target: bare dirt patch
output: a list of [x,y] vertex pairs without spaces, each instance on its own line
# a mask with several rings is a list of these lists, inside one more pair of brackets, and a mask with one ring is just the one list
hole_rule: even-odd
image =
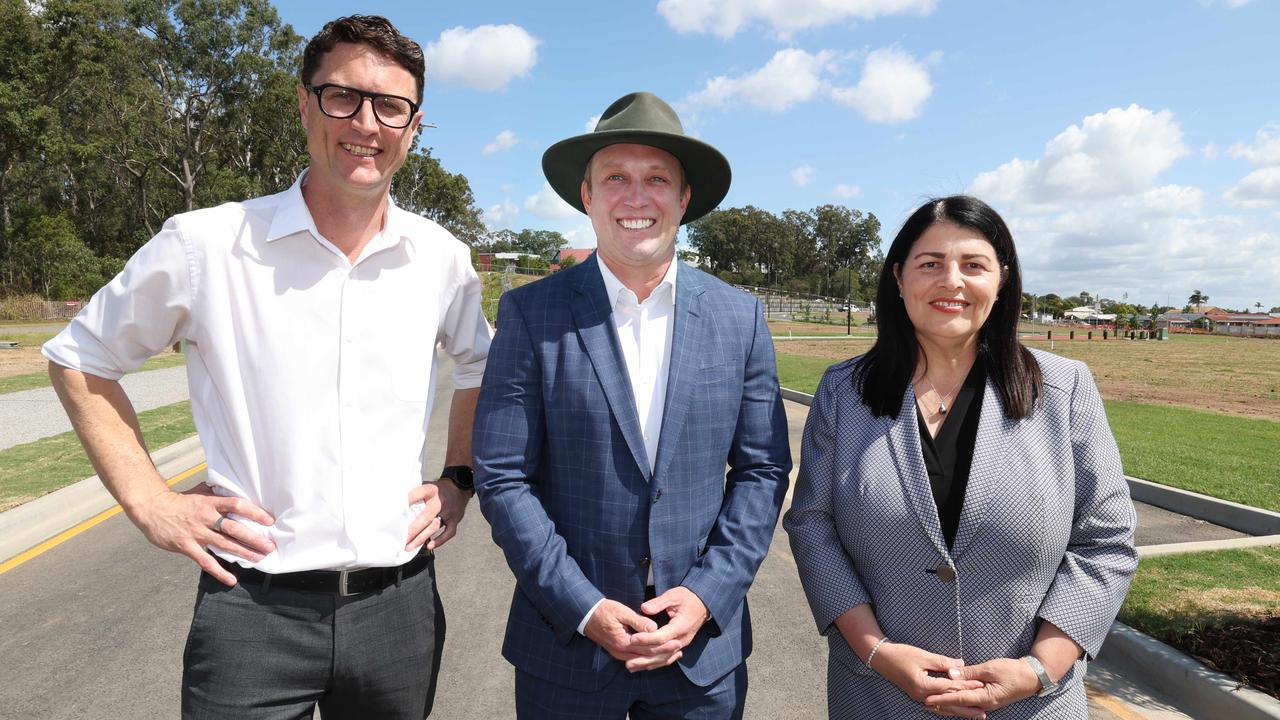
[[17,349],[0,349],[0,378],[6,378],[16,376],[44,372],[47,366],[47,360],[41,355],[39,346],[31,347],[24,346]]
[[[1165,404],[1280,421],[1280,341],[1216,336],[1175,336],[1168,341],[1093,340],[1055,341],[1052,352],[1086,362],[1092,370],[1104,399],[1151,404]],[[866,341],[814,340],[796,340],[777,343],[777,352],[830,359],[834,362],[865,352],[868,347]],[[1048,341],[1033,340],[1025,343],[1030,347],[1049,351]]]

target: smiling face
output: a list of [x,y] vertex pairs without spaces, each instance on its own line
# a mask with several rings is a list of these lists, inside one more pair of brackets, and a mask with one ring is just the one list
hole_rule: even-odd
[[1002,272],[994,247],[979,231],[946,222],[932,224],[913,244],[904,262],[893,268],[907,313],[921,341],[947,345],[973,341],[990,314],[1001,288]]
[[[320,109],[316,95],[299,85],[297,93],[302,122],[307,132],[307,144],[311,160],[307,191],[320,194],[365,195],[379,199],[387,193],[394,173],[402,166],[421,119],[421,113],[416,113],[408,126],[400,129],[389,128],[379,123],[369,102],[362,101],[359,111],[350,118],[340,119],[327,116]],[[379,54],[367,45],[338,42],[323,58],[311,81],[313,85],[334,83],[370,92],[414,98],[417,92],[416,81],[410,72],[391,59]]]
[[691,189],[683,186],[683,172],[679,161],[668,152],[651,146],[631,144],[614,144],[597,151],[589,163],[588,172],[591,182],[581,184],[582,200],[597,237],[599,255],[616,273],[623,267],[638,270],[656,270],[664,267],[674,257],[675,237],[691,195]]

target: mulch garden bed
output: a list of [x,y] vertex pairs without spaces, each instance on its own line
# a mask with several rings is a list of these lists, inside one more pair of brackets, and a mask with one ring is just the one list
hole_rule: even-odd
[[1256,621],[1250,621],[1198,628],[1169,637],[1159,638],[1194,657],[1208,666],[1230,675],[1259,690],[1280,699],[1280,617],[1269,617]]

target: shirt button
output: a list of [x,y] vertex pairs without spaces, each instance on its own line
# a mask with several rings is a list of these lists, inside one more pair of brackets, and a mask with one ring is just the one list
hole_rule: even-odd
[[642,567],[646,567],[650,564],[650,560],[647,556],[643,557],[639,560],[639,565]]
[[953,567],[948,564],[944,563],[939,565],[935,568],[934,572],[939,579],[944,582],[952,582],[956,577],[956,573]]

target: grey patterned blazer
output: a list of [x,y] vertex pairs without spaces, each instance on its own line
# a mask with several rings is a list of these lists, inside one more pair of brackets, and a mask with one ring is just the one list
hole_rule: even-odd
[[[1115,444],[1092,376],[1085,364],[1033,350],[1044,377],[1044,393],[1030,417],[1008,420],[990,380],[984,395],[971,470],[954,547],[947,550],[923,459],[912,389],[908,386],[897,418],[874,417],[852,383],[856,358],[830,367],[819,385],[804,431],[801,463],[792,506],[783,520],[819,632],[829,637],[828,700],[832,718],[936,718],[860,661],[833,624],[836,618],[857,604],[870,603],[887,637],[974,664],[998,657],[1020,657],[1028,652],[1041,618],[1055,624],[1094,657],[1120,607],[1138,561],[1132,541],[1136,517]],[[991,714],[997,718],[1087,718],[1082,682],[1086,663],[1081,659],[1063,679],[1058,691],[1044,698],[1034,696]]]

